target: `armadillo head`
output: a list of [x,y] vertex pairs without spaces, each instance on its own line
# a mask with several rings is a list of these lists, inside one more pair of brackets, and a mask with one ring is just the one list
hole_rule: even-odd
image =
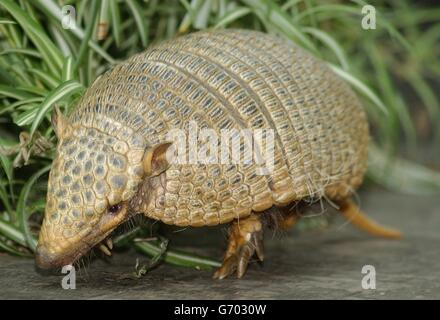
[[[132,198],[139,195],[139,189],[144,181],[150,177],[166,169],[160,160],[162,151],[166,151],[167,145],[149,148],[139,144],[134,144],[96,129],[70,125],[67,121],[59,112],[55,112],[52,121],[58,140],[57,153],[50,172],[46,206],[44,219],[39,237],[36,256],[37,265],[42,268],[60,267],[74,262],[96,245],[104,241],[115,228],[136,212],[131,206]],[[143,191],[141,195],[146,196]]]

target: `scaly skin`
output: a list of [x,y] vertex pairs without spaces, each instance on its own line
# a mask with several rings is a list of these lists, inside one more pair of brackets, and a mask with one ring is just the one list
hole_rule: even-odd
[[[243,226],[260,229],[258,213],[275,206],[285,206],[296,201],[326,197],[335,200],[347,199],[354,189],[361,184],[367,166],[368,126],[364,111],[352,90],[323,64],[299,48],[274,37],[257,32],[234,30],[199,32],[165,42],[118,65],[97,79],[68,118],[54,112],[53,123],[58,139],[57,154],[50,172],[46,211],[37,249],[37,265],[48,268],[73,263],[86,252],[106,239],[117,226],[134,214],[140,213],[168,224],[183,226],[199,226],[214,225],[248,217],[252,223],[243,222]],[[221,129],[271,129],[275,130],[274,171],[267,175],[258,175],[256,165],[196,164],[171,164],[164,157],[170,145],[165,136],[172,129],[187,129],[190,121],[196,122],[199,128],[210,128],[219,133]],[[242,239],[263,239],[250,234],[240,234],[237,221],[227,256],[234,256],[233,249],[247,247]],[[248,260],[234,259],[243,263],[238,267],[240,276],[244,271]],[[229,269],[224,268],[219,278],[231,273]]]
[[38,262],[41,267],[46,267],[58,266],[68,264],[76,260],[105,237],[116,227],[130,216],[128,201],[133,198],[144,175],[141,165],[145,150],[145,146],[137,146],[131,140],[126,141],[116,136],[111,136],[96,129],[79,126],[73,127],[58,115],[58,121],[65,121],[65,131],[59,133],[59,143],[57,149],[57,155],[53,163],[50,174],[45,217],[40,234],[38,246]]

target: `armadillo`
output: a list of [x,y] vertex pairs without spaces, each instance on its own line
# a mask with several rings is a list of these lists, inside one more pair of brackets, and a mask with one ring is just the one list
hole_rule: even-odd
[[[44,220],[40,232],[36,255],[37,265],[43,268],[57,267],[73,263],[94,247],[107,243],[116,227],[137,213],[170,225],[199,227],[230,223],[229,239],[222,265],[213,276],[220,279],[233,274],[243,277],[250,259],[255,254],[260,261],[264,258],[263,242],[264,218],[268,211],[278,207],[278,226],[292,226],[299,218],[297,210],[290,210],[294,204],[326,199],[337,206],[341,213],[355,225],[373,234],[390,238],[399,237],[399,231],[379,226],[362,214],[351,199],[354,191],[362,182],[367,166],[369,132],[366,114],[354,91],[325,64],[300,47],[275,36],[255,31],[225,30],[196,32],[163,42],[119,64],[96,79],[67,118],[58,111],[53,113],[52,122],[58,141],[56,155],[50,172]],[[257,173],[257,163],[190,162],[182,163],[170,161],[169,151],[177,142],[169,141],[168,132],[178,129],[189,134],[189,123],[218,134],[223,130],[273,130],[273,164],[271,172]],[[197,138],[195,144],[201,147],[207,142]],[[255,143],[256,149],[264,147]]]

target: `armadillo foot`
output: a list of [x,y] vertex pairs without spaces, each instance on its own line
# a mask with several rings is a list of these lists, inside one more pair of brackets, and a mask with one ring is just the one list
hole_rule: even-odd
[[241,278],[245,273],[249,262],[255,253],[260,261],[263,261],[264,257],[263,234],[263,226],[258,215],[252,215],[244,219],[236,220],[232,223],[230,230],[228,246],[225,254],[222,266],[214,273],[213,278],[218,279],[222,279],[232,274],[236,271],[238,278]]

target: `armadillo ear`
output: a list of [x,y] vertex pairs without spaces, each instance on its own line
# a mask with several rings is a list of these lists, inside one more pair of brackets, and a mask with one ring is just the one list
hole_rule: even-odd
[[52,126],[57,137],[59,139],[64,136],[67,132],[70,125],[69,124],[67,120],[63,115],[57,106],[52,113],[51,120]]
[[170,164],[167,158],[167,149],[173,144],[170,142],[165,142],[149,148],[148,148],[145,153],[143,160],[143,164],[144,174],[147,176],[156,176],[160,174],[169,168]]

